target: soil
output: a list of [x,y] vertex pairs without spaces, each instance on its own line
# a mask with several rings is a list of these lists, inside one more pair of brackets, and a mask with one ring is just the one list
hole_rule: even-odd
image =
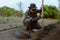
[[[51,31],[46,34],[44,34],[44,30],[39,29],[41,30],[38,32],[31,32],[30,35],[32,38],[28,39],[25,39],[21,38],[23,39],[18,38],[13,35],[14,33],[13,34],[14,30],[17,30],[15,29],[13,29],[5,31],[0,32],[0,40],[34,40],[32,39],[36,38],[36,36],[40,35],[40,37],[41,35],[40,40],[60,40],[60,24],[56,24],[56,28],[52,29]],[[0,24],[0,29],[6,28],[10,28],[10,24],[12,23],[16,23],[14,22],[21,24],[22,26],[17,29],[23,30],[27,29],[25,28],[27,27],[23,26],[22,20],[17,20],[19,19],[15,20],[11,20],[10,22],[6,23]],[[44,21],[44,26],[45,26],[49,24],[57,22],[57,20],[50,20],[44,19],[43,23]],[[42,25],[41,23],[43,22],[40,20],[39,19],[39,24]],[[43,37],[42,38],[42,36],[43,36]]]

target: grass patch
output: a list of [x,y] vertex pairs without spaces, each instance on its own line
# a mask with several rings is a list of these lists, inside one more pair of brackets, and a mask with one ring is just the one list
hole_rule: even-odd
[[17,28],[21,26],[21,25],[17,23],[14,23],[10,24],[10,27],[13,28]]

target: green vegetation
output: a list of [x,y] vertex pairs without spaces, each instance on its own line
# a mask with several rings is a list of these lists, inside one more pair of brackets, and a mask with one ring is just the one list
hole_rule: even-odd
[[21,25],[17,23],[12,23],[11,25],[10,23],[10,28],[6,28],[0,29],[0,31],[5,31],[16,28],[20,27]]
[[0,15],[0,24],[9,22],[9,21],[14,19],[15,18],[9,17],[1,17]]
[[17,23],[13,23],[9,26],[12,28],[17,28],[21,26],[21,25]]
[[51,18],[56,19],[57,18],[58,10],[55,6],[48,5],[50,6],[46,5],[44,7],[44,18]]
[[57,24],[60,24],[60,20],[56,21],[58,22],[51,24],[46,25],[48,26],[44,26],[44,28],[46,31],[50,31],[51,29],[55,28]]
[[57,19],[60,20],[60,12],[58,12]]
[[[21,19],[24,15],[23,11],[20,10],[20,11],[18,11],[14,9],[6,6],[0,7],[0,16],[2,16],[2,17],[20,17]],[[57,19],[57,18],[59,19],[60,18],[60,14],[58,14],[58,9],[55,6],[52,6],[50,5],[48,6],[48,5],[44,5],[44,18],[52,18],[52,19]],[[19,7],[20,7],[20,6]],[[21,8],[20,8],[21,9]]]
[[58,20],[57,24],[60,24],[60,20]]
[[6,19],[2,17],[0,17],[0,25],[2,23],[6,23]]
[[50,24],[46,26],[44,26],[44,29],[47,31],[49,31],[55,27],[54,25],[56,24]]
[[1,9],[0,7],[0,16],[7,17],[13,17],[11,16],[18,17],[22,17],[23,16],[23,12],[15,10],[15,9],[5,6],[4,5]]

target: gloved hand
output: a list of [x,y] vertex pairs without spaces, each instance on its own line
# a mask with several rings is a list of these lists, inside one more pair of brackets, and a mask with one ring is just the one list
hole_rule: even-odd
[[30,19],[33,21],[38,20],[42,17],[40,16],[39,16],[35,18]]
[[38,20],[37,19],[37,18],[33,18],[32,21]]
[[28,18],[24,21],[26,22],[28,22],[32,21],[32,17]]

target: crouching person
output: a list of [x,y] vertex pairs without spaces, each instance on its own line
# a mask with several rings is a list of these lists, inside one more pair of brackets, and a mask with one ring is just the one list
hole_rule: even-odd
[[24,26],[28,27],[26,29],[26,31],[32,30],[30,31],[33,31],[33,29],[41,29],[41,27],[38,23],[38,20],[42,17],[38,16],[37,17],[37,13],[41,13],[41,9],[39,10],[37,10],[37,8],[35,4],[33,2],[32,4],[31,2],[30,7],[27,8],[30,8],[26,11],[24,20],[23,21]]

